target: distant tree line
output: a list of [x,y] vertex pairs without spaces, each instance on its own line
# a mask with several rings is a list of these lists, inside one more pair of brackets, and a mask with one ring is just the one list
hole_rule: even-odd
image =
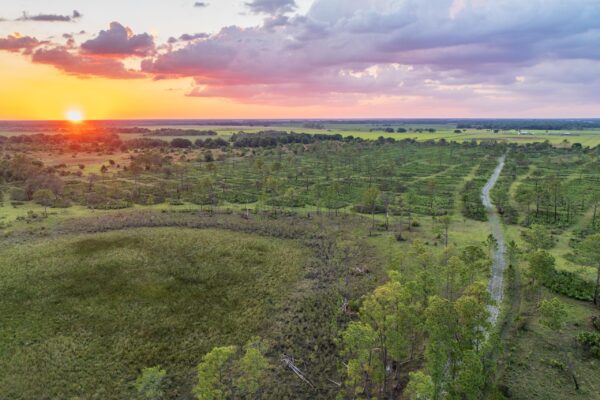
[[464,129],[517,130],[525,129],[526,130],[579,130],[596,128],[600,128],[600,120],[538,120],[516,119],[498,120],[478,120],[460,121],[457,125],[457,129]]

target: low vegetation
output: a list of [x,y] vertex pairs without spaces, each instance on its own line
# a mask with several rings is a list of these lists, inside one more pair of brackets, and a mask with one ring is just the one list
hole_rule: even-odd
[[[521,121],[465,121],[449,124],[336,123],[314,122],[286,127],[280,123],[185,128],[117,127],[84,129],[85,135],[73,136],[66,128],[35,134],[25,132],[0,138],[0,316],[0,398],[208,399],[502,399],[598,399],[600,263],[600,148],[565,141],[509,140],[511,129],[548,130],[548,137],[579,126],[557,124],[524,126]],[[489,223],[497,220],[482,204],[481,191],[504,154],[507,162],[491,194],[507,240],[499,240]],[[497,254],[503,247],[508,271],[504,304],[495,304],[487,288]],[[500,308],[498,324],[489,315]]]

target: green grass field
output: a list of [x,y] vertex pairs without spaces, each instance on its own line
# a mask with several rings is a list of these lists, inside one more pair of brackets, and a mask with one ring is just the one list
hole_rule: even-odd
[[[544,291],[544,297],[550,299],[556,296],[567,305],[568,317],[565,327],[559,330],[552,329],[540,323],[540,318],[536,315],[535,300],[524,300],[522,307],[523,316],[519,318],[511,339],[508,343],[509,353],[506,361],[506,371],[501,382],[508,390],[509,398],[519,400],[552,400],[577,399],[596,400],[600,399],[600,362],[589,355],[585,355],[575,339],[577,334],[584,331],[594,331],[589,318],[598,313],[593,305],[584,303]],[[572,373],[576,375],[580,389],[576,391]]]
[[13,247],[0,251],[0,311],[2,326],[0,335],[0,399],[132,399],[132,384],[141,368],[159,364],[169,370],[170,396],[181,397],[194,383],[194,368],[204,354],[217,344],[242,344],[253,335],[268,337],[273,320],[295,290],[296,284],[302,277],[305,252],[298,243],[218,230],[202,230],[160,228],[118,231],[102,234],[73,236]]
[[[185,129],[214,130],[221,136],[230,136],[241,131],[248,133],[255,133],[266,130],[276,130],[301,132],[313,134],[340,134],[344,136],[352,136],[370,140],[374,140],[381,136],[386,137],[392,137],[398,140],[407,139],[415,139],[420,141],[446,139],[444,140],[461,142],[475,140],[495,140],[513,143],[530,143],[548,141],[554,144],[559,145],[566,141],[592,147],[600,145],[600,130],[596,129],[581,131],[549,131],[529,130],[530,135],[521,135],[516,131],[502,131],[498,133],[482,129],[467,129],[462,133],[455,133],[455,127],[451,125],[395,125],[389,126],[396,129],[402,127],[408,129],[426,129],[431,128],[436,129],[435,133],[410,131],[405,133],[387,133],[382,130],[371,130],[380,129],[384,127],[367,124],[325,124],[323,129],[305,128],[299,125],[253,126],[227,126],[201,125],[185,126]],[[150,129],[171,128],[182,128],[179,126],[156,125],[158,126],[149,126]],[[140,137],[142,135],[123,135],[124,138]],[[180,136],[193,141],[199,137]],[[173,137],[157,137],[156,138],[168,140]],[[571,133],[567,137],[566,133]]]

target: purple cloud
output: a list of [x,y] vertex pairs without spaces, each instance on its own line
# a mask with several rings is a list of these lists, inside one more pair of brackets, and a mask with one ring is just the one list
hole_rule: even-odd
[[7,37],[3,38],[0,37],[0,50],[11,51],[9,52],[29,51],[42,44],[42,43],[35,38],[28,36],[8,35]]
[[102,30],[96,38],[84,42],[81,46],[82,50],[90,54],[101,55],[121,56],[125,57],[130,56],[146,56],[153,52],[155,47],[153,37],[146,33],[136,35],[129,29],[117,22],[111,22],[109,30]]
[[542,70],[535,67],[561,60],[560,67],[563,71],[580,60],[600,60],[600,9],[592,0],[577,0],[575,4],[554,0],[532,0],[526,3],[515,0],[488,2],[468,0],[437,0],[435,6],[418,0],[393,1],[387,0],[316,0],[307,15],[288,18],[282,14],[296,3],[288,1],[253,1],[254,12],[271,14],[261,27],[250,28],[228,27],[200,42],[191,42],[182,48],[170,49],[143,63],[144,71],[167,77],[194,77],[198,87],[189,93],[193,96],[213,96],[243,99],[274,98],[279,94],[319,98],[353,93],[392,96],[428,96],[451,97],[459,94],[476,98],[524,96],[523,87],[531,84]]
[[294,11],[297,7],[295,0],[253,0],[245,3],[252,13],[261,14],[259,13],[270,14],[281,14],[289,12]]
[[22,21],[27,21],[50,22],[70,22],[81,18],[82,14],[75,9],[71,15],[44,14],[33,15],[29,15],[25,12],[22,13],[24,14],[17,20]]
[[182,41],[192,41],[198,39],[204,39],[209,37],[210,35],[206,33],[197,33],[195,34],[184,34],[179,37],[179,40]]
[[93,76],[117,79],[131,79],[144,77],[144,75],[138,72],[126,69],[122,62],[118,60],[110,58],[89,56],[71,52],[68,48],[60,46],[50,48],[41,48],[35,51],[32,56],[32,61],[36,63],[50,65],[68,74],[83,77],[89,77]]

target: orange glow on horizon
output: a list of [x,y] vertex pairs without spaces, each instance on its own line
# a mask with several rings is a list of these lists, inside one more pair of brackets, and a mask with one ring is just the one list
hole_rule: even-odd
[[[297,106],[244,102],[238,102],[233,99],[186,96],[191,87],[192,79],[183,79],[150,81],[146,79],[121,80],[93,77],[82,78],[66,74],[46,65],[33,64],[19,54],[0,52],[0,64],[8,73],[0,74],[0,120],[74,120],[65,114],[69,109],[85,110],[84,121],[119,119],[157,119],[284,118],[328,118],[347,117],[360,118],[369,116],[373,107],[366,107],[364,102],[332,104],[320,103],[310,103]],[[430,117],[432,108],[430,104],[424,104],[417,99],[405,99],[402,109],[403,113],[399,115],[397,102],[393,100],[377,105],[379,117],[408,115]],[[436,108],[436,117],[442,117],[464,114],[466,110],[453,103],[444,109]]]

